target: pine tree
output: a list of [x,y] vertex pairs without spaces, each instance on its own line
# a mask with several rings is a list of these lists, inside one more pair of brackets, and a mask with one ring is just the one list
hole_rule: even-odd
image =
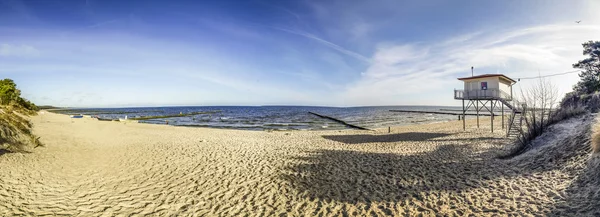
[[572,65],[574,68],[578,68],[583,70],[579,75],[581,79],[574,87],[575,91],[580,94],[588,94],[593,93],[600,90],[600,41],[589,41],[582,44],[584,48],[583,55],[589,55],[589,57],[583,60],[581,60],[577,63]]

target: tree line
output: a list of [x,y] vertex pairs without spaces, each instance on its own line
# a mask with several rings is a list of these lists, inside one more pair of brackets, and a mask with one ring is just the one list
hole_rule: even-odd
[[0,105],[16,107],[17,109],[31,111],[36,111],[40,109],[33,103],[26,99],[21,96],[21,91],[17,87],[16,83],[11,79],[4,79],[0,81]]

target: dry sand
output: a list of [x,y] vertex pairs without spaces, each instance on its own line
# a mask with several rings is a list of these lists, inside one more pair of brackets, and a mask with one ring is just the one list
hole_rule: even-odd
[[342,131],[266,132],[177,127],[158,125],[96,121],[92,119],[71,119],[64,115],[46,113],[32,118],[34,130],[46,147],[36,149],[31,153],[8,153],[0,156],[0,216],[27,215],[127,216],[131,215],[224,216],[248,215],[255,216],[288,215],[292,216],[387,215],[501,215],[599,215],[598,166],[589,155],[589,116],[580,126],[588,131],[588,137],[581,133],[558,139],[555,145],[542,146],[512,160],[500,160],[495,157],[511,148],[510,141],[505,138],[498,118],[495,133],[489,133],[489,119],[482,118],[481,129],[476,129],[474,120],[469,120],[469,129],[464,132],[460,121],[393,128],[390,135],[385,128],[376,132],[347,130]]

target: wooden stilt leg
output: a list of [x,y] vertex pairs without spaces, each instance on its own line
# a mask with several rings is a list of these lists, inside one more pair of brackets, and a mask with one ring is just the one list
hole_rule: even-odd
[[464,103],[464,99],[462,100],[463,114],[463,118],[462,116],[463,120],[463,130],[466,130],[465,114],[466,113]]
[[490,100],[490,105],[491,109],[490,107],[491,119],[491,131],[493,132],[494,117],[493,110],[494,108],[494,104],[492,100]]
[[479,102],[478,104],[479,100],[476,100],[476,104],[475,108],[476,108],[477,124],[477,128],[479,128]]
[[501,104],[501,108],[502,122],[502,129],[506,128],[503,126],[505,125],[504,120],[504,105],[503,103],[499,103]]

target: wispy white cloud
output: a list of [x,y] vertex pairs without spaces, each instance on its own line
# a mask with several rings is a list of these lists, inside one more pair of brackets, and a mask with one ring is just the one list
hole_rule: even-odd
[[[398,102],[409,104],[452,104],[452,99],[450,93],[454,87],[460,88],[461,83],[454,78],[470,75],[470,67],[474,66],[477,74],[490,73],[503,73],[514,78],[534,76],[540,74],[549,74],[572,70],[571,64],[582,58],[581,51],[581,43],[600,35],[600,26],[590,25],[560,24],[562,25],[546,25],[514,30],[498,34],[498,32],[478,32],[452,38],[436,44],[427,45],[421,44],[386,44],[378,48],[372,58],[371,64],[365,71],[359,81],[347,86],[343,97],[353,104],[394,104]],[[568,92],[577,79],[576,73],[551,79],[559,88],[562,93]],[[415,95],[425,96],[430,92],[431,99],[408,99]],[[524,81],[519,83],[517,87],[528,86],[530,82]]]
[[0,6],[3,5],[10,9],[16,13],[21,17],[29,21],[38,21],[37,17],[29,7],[23,1],[19,0],[0,0]]
[[34,46],[26,45],[18,45],[4,44],[0,44],[0,56],[7,57],[32,57],[39,56],[40,52],[40,51],[33,47]]
[[298,13],[291,10],[285,7],[275,4],[269,3],[265,1],[257,1],[257,3],[273,8],[286,14],[294,18],[295,21],[299,24],[304,24],[304,23],[301,18],[301,17]]
[[370,59],[356,52],[352,51],[334,43],[318,37],[313,34],[311,34],[307,32],[299,30],[294,30],[286,28],[276,27],[272,28],[276,29],[293,34],[305,37],[306,38],[313,40],[322,44],[339,52],[364,62],[370,62]]
[[[582,58],[580,43],[597,38],[600,33],[598,26],[600,2],[590,0],[582,10],[582,0],[568,14],[568,22],[553,16],[551,21],[544,13],[556,10],[533,10],[524,17],[522,12],[506,10],[517,7],[506,7],[500,10],[489,10],[490,15],[475,11],[467,17],[462,11],[443,8],[438,5],[452,5],[444,1],[406,2],[388,1],[348,3],[344,0],[321,2],[248,4],[247,7],[260,6],[236,15],[224,7],[215,7],[217,13],[204,13],[200,18],[196,12],[198,5],[166,11],[159,5],[147,5],[142,9],[122,13],[101,11],[100,1],[87,4],[88,15],[79,18],[92,21],[75,29],[55,23],[30,22],[35,16],[22,1],[0,0],[0,6],[10,5],[9,13],[14,25],[0,28],[0,74],[15,76],[22,79],[24,94],[48,96],[41,103],[64,98],[61,105],[86,106],[100,102],[105,105],[191,104],[311,104],[349,106],[356,105],[429,104],[445,105],[454,103],[451,93],[453,88],[460,88],[461,84],[455,77],[470,76],[470,67],[475,66],[475,73],[503,73],[514,78],[571,71],[571,64]],[[552,77],[564,93],[579,79],[575,74]],[[487,7],[488,3],[469,3],[475,7]],[[502,20],[506,13],[514,13],[516,17]],[[68,97],[84,89],[87,94]],[[526,86],[529,81],[521,81],[518,86]],[[527,17],[545,17],[533,21]],[[86,0],[77,3],[79,10]],[[583,20],[581,24],[574,24],[574,20]],[[97,96],[103,100],[90,100]]]
[[229,36],[242,37],[248,39],[260,39],[264,37],[258,32],[240,25],[229,22],[223,21],[218,21],[210,19],[204,18],[197,18],[196,21],[201,25],[221,32]]
[[[61,106],[104,106],[206,104],[238,104],[255,105],[264,103],[271,104],[283,103],[292,104],[296,102],[307,104],[313,101],[311,91],[291,89],[284,84],[269,79],[269,73],[260,68],[250,68],[240,60],[211,49],[202,50],[171,42],[125,35],[114,36],[110,34],[86,34],[77,32],[70,38],[57,37],[56,32],[46,31],[44,35],[55,37],[43,38],[14,39],[24,44],[35,44],[35,46],[25,45],[0,44],[0,57],[37,57],[25,63],[21,61],[5,61],[0,58],[0,75],[15,74],[28,78],[52,78],[51,82],[40,81],[36,85],[23,88],[25,92],[34,91],[48,94],[49,98],[44,100],[40,99],[39,103]],[[88,96],[103,96],[103,101],[94,101],[94,97],[77,96],[64,98],[72,93],[85,91]],[[160,87],[163,91],[156,91],[152,85]],[[50,51],[42,54],[38,49]]]
[[67,35],[75,32],[84,30],[89,29],[95,28],[107,25],[120,21],[120,19],[111,19],[113,20],[109,20],[96,23],[86,26],[69,30],[61,33],[63,37]]
[[368,37],[368,35],[373,28],[372,25],[368,24],[368,23],[361,20],[359,21],[357,21],[353,24],[351,29],[350,32],[352,36],[352,39],[356,40],[366,38],[364,37]]

